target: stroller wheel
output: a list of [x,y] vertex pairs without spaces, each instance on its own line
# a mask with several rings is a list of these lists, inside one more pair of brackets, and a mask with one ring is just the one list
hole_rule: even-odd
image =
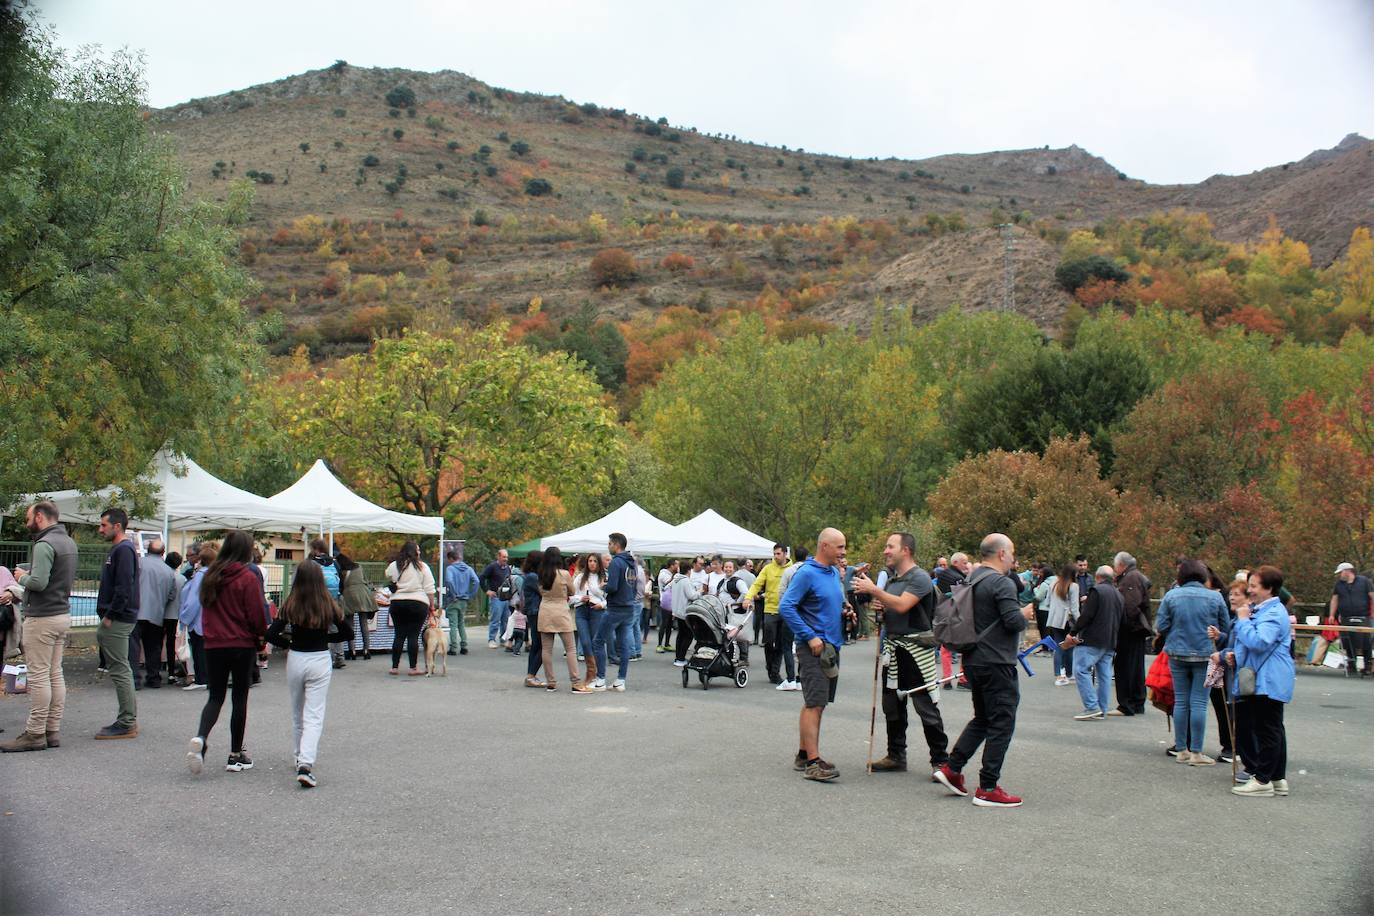
[[742,688],[746,686],[748,682],[748,669],[743,667],[736,669],[734,676],[734,681],[737,687]]
[[688,668],[684,667],[681,672],[682,686],[685,690],[688,687],[689,683],[690,672]]

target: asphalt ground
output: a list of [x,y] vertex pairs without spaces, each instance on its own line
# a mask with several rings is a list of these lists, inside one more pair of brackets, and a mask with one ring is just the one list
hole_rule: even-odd
[[[1027,799],[1020,810],[980,809],[930,783],[917,719],[911,725],[912,771],[865,775],[874,643],[844,649],[838,701],[824,716],[821,751],[842,773],[833,784],[808,783],[792,770],[800,694],[774,691],[763,676],[761,648],[753,649],[758,680],[741,690],[724,680],[685,690],[669,655],[652,654],[632,665],[628,692],[575,696],[563,685],[559,694],[522,687],[524,660],[481,646],[451,661],[448,678],[390,678],[381,657],[335,672],[313,791],[294,783],[282,655],[277,655],[250,699],[248,746],[257,764],[249,773],[226,773],[227,705],[201,777],[189,775],[184,754],[206,694],[165,688],[140,692],[140,736],[133,741],[93,741],[92,734],[114,718],[115,698],[88,654],[68,661],[71,682],[61,749],[0,756],[0,909],[7,913],[320,913],[409,912],[512,913],[1157,913],[1163,911],[1273,913],[1371,913],[1370,792],[1374,776],[1374,682],[1303,670],[1288,716],[1290,798],[1244,799],[1230,795],[1230,767],[1181,767],[1163,753],[1171,741],[1163,714],[1078,724],[1076,690],[1054,687],[1048,658],[1034,661],[1039,676],[1027,680],[1002,785]],[[940,702],[952,743],[969,715],[968,694],[944,690]],[[7,739],[23,728],[26,697],[0,698],[0,723]],[[1218,749],[1209,711],[1207,749]]]

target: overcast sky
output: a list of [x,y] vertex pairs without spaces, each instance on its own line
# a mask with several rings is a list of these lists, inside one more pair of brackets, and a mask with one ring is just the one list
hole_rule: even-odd
[[624,0],[526,0],[516,5],[458,0],[203,1],[197,0],[31,0],[64,46],[128,47],[146,52],[149,101],[159,107],[269,81],[345,59],[352,65],[458,70],[497,87],[561,95],[745,139],[842,155],[917,158],[947,153],[1079,144],[1130,175],[1157,183],[1197,181],[1216,173],[1238,174],[1293,160],[1355,132],[1374,137],[1374,0],[1156,0],[1152,3],[1087,0],[956,2],[949,0],[702,0],[674,4]]

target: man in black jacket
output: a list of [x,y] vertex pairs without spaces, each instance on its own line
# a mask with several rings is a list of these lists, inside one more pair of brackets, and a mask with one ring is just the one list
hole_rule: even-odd
[[1108,712],[1108,716],[1132,716],[1144,714],[1147,700],[1145,662],[1147,644],[1153,635],[1149,596],[1150,582],[1138,568],[1135,558],[1127,552],[1119,552],[1115,557],[1116,587],[1122,599],[1123,615],[1117,640],[1114,667],[1118,707]]
[[971,686],[974,716],[960,736],[946,764],[934,772],[935,779],[956,795],[967,797],[962,771],[980,745],[986,743],[973,804],[986,807],[1019,807],[1023,799],[1005,792],[998,784],[1001,768],[1014,731],[1019,694],[1017,658],[1021,634],[1034,616],[1034,604],[1019,605],[1015,587],[1006,573],[1015,566],[1015,546],[1008,536],[996,533],[988,535],[980,546],[981,563],[968,578],[973,592],[974,622],[977,638],[974,648],[964,654],[964,670]]
[[97,631],[97,643],[105,654],[118,701],[118,715],[114,723],[99,730],[95,737],[103,740],[135,738],[138,734],[135,686],[130,660],[130,638],[137,620],[140,602],[137,553],[125,530],[128,522],[127,513],[121,508],[111,508],[102,513],[99,526],[99,535],[113,544],[102,569],[97,600],[97,612],[101,621]]
[[1103,720],[1106,716],[1113,683],[1113,661],[1124,612],[1121,595],[1115,586],[1113,568],[1104,565],[1096,571],[1095,584],[1090,588],[1077,621],[1073,622],[1063,647],[1075,648],[1074,659],[1075,682],[1084,706],[1083,711],[1073,717],[1080,721]]

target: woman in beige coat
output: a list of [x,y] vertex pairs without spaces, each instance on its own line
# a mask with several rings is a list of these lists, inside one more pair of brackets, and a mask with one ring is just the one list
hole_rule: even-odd
[[572,692],[576,694],[592,694],[591,689],[580,680],[576,653],[574,617],[569,600],[575,593],[571,576],[565,567],[560,550],[554,546],[545,550],[539,573],[539,584],[541,597],[537,625],[542,639],[542,660],[546,679],[546,689],[553,691],[557,689],[553,657],[555,635],[561,637],[568,666]]

